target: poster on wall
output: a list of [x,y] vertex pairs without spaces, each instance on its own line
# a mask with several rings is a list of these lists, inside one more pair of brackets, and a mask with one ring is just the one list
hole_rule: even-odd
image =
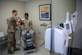
[[49,4],[45,4],[43,5],[39,5],[39,19],[45,21],[50,21],[51,19],[51,5]]

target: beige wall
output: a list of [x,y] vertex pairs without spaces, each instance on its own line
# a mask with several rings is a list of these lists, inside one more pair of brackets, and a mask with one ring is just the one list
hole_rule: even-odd
[[73,47],[74,47],[82,49],[82,0],[77,0],[76,6],[76,10],[78,13],[77,21],[76,30],[74,34],[73,41]]
[[76,9],[76,5],[75,1],[77,0],[52,0],[52,24],[55,25],[59,24],[60,23],[65,22],[66,16],[66,12],[70,12],[71,15]]
[[[0,21],[1,19],[1,13],[0,14]],[[1,28],[0,26],[0,30],[1,32]],[[1,8],[1,4],[0,6]],[[0,24],[1,26],[1,22]],[[1,9],[0,11],[1,12]]]
[[13,9],[17,9],[19,12],[18,17],[23,17],[23,13],[24,15],[25,11],[28,12],[30,17],[29,17],[33,22],[33,27],[35,30],[36,34],[40,37],[44,37],[44,31],[42,31],[46,29],[46,27],[42,27],[39,25],[43,23],[47,23],[47,24],[51,22],[49,21],[40,21],[39,18],[39,5],[46,4],[50,4],[50,0],[32,0],[27,2],[13,1],[0,1],[0,20],[1,24],[0,22],[1,27],[0,25],[0,31],[2,31],[6,33],[7,26],[6,21],[7,18],[11,16],[11,12]]
[[25,3],[24,2],[14,1],[0,1],[0,31],[4,32],[6,35],[7,27],[7,21],[6,23],[7,18],[11,16],[11,13],[13,9],[15,9],[19,11],[19,12],[18,16],[21,17],[23,17],[23,15],[25,11]]
[[47,27],[43,27],[39,25],[43,23],[47,23],[47,24],[51,22],[49,21],[40,21],[39,18],[39,5],[48,4],[50,4],[50,0],[32,0],[26,3],[26,12],[30,13],[29,14],[29,19],[31,19],[33,23],[33,28],[35,32],[37,37],[41,37],[44,38],[45,32],[45,31]]

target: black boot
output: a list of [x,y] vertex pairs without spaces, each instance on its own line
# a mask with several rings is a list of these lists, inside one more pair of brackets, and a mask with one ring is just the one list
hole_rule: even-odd
[[20,49],[19,48],[15,48],[14,51],[19,51]]
[[14,52],[10,50],[8,50],[8,54],[14,54]]

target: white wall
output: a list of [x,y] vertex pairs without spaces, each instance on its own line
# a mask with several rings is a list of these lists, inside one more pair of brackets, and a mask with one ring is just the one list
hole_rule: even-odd
[[65,22],[66,18],[66,12],[69,12],[71,15],[76,9],[76,0],[52,0],[52,22],[53,26],[56,25],[61,24],[59,23]]
[[11,16],[12,13],[11,13],[13,9],[19,10],[18,11],[19,14],[18,15],[19,17],[23,17],[25,10],[25,3],[24,2],[14,1],[0,1],[0,31],[3,31],[6,35],[7,30],[7,26],[6,21],[8,17],[12,17]]
[[74,34],[73,43],[73,47],[80,48],[82,49],[82,0],[77,0],[77,2],[76,9],[79,14],[78,15],[77,23],[76,28],[76,30]]
[[39,18],[39,5],[48,4],[50,4],[50,0],[32,0],[26,3],[26,12],[30,13],[29,14],[29,19],[31,19],[33,23],[33,27],[35,31],[37,37],[41,37],[44,38],[46,27],[43,27],[39,25],[43,23],[47,23],[47,24],[51,22],[49,21],[40,21]]

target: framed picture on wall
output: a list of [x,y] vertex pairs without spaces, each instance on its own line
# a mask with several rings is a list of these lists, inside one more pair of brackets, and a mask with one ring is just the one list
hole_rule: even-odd
[[50,21],[51,19],[51,5],[49,4],[42,4],[44,5],[39,5],[39,19],[45,21]]

